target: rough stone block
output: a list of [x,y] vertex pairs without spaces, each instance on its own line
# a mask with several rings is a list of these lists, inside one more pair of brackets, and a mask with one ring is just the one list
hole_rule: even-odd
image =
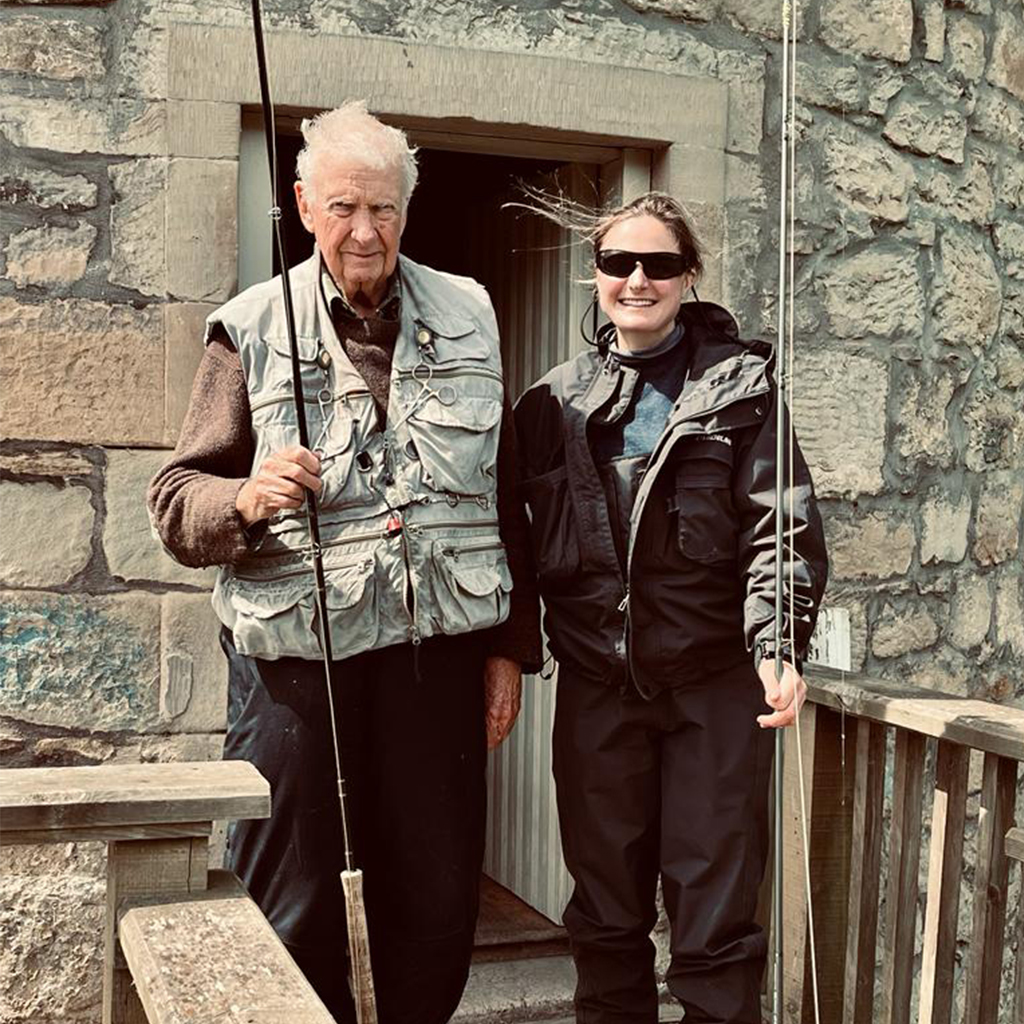
[[7,586],[47,587],[67,584],[86,567],[92,555],[92,537],[95,514],[89,490],[80,486],[59,486],[55,483],[0,481],[0,520],[3,524],[4,538],[0,550],[0,581]]
[[984,164],[977,160],[972,160],[962,175],[951,175],[940,171],[923,177],[918,187],[922,198],[936,208],[940,216],[950,215],[963,222],[973,222],[986,227],[992,223],[996,200],[990,176]]
[[[908,81],[907,75],[901,70],[888,65],[884,65],[875,69],[868,79],[868,109],[870,113],[881,116],[887,113],[890,100],[902,90]],[[875,125],[872,121],[862,122],[862,126],[874,129]]]
[[26,229],[11,236],[6,247],[7,270],[6,276],[20,288],[30,284],[60,290],[80,280],[85,274],[97,233],[96,229],[88,222],[81,222],[73,228],[50,226]]
[[1017,554],[1022,518],[1022,502],[1024,498],[1024,480],[1016,471],[1001,471],[988,474],[984,478],[977,504],[974,527],[975,538],[972,552],[976,561],[982,566],[998,564],[1007,560]]
[[953,395],[960,382],[958,377],[949,371],[941,370],[928,380],[916,374],[895,389],[900,397],[900,412],[897,424],[898,449],[902,457],[913,460],[924,459],[930,462],[948,465],[953,457],[953,444],[947,414]]
[[166,123],[163,105],[121,97],[105,101],[16,96],[8,94],[0,97],[0,131],[13,146],[50,150],[66,153],[102,153],[120,155],[164,154],[166,150]]
[[996,189],[996,195],[997,201],[1009,207],[1024,209],[1024,162],[1011,160],[999,159],[995,167]]
[[948,630],[948,636],[951,643],[958,648],[965,651],[978,646],[985,640],[988,634],[992,616],[992,598],[988,577],[975,575],[958,578],[951,603]]
[[823,496],[850,496],[879,493],[885,487],[881,470],[885,455],[886,431],[886,404],[889,384],[887,364],[871,357],[840,351],[801,353],[794,364],[796,379],[794,421],[801,447],[812,471],[817,493]]
[[1024,278],[1024,224],[1011,221],[1005,221],[995,226],[993,236],[998,254],[1004,264],[1003,268],[1006,274],[1011,277]]
[[165,419],[166,429],[165,442],[169,447],[175,444],[189,404],[193,381],[204,351],[203,336],[205,319],[217,307],[213,304],[191,303],[170,303],[164,306],[165,330]]
[[[782,30],[779,5],[772,0],[722,0],[722,12],[742,28],[766,37],[776,39],[781,38]],[[796,11],[796,26],[798,39],[803,39],[806,5],[798,5]]]
[[703,22],[711,20],[716,16],[721,0],[672,0],[625,0],[626,5],[641,13],[657,13],[682,20]]
[[180,565],[167,555],[151,530],[146,505],[146,494],[149,482],[167,460],[169,453],[163,450],[122,450],[109,450],[107,457],[105,496],[107,512],[103,533],[103,545],[111,575],[127,580],[141,580],[189,584],[196,586],[211,586],[214,569],[198,570]]
[[918,604],[896,611],[888,605],[874,628],[872,638],[872,653],[880,658],[893,658],[913,651],[927,649],[933,645],[940,635],[938,625],[924,604]]
[[978,82],[985,67],[985,33],[982,25],[973,20],[961,17],[950,21],[947,33],[947,40],[951,57],[950,70],[970,82]]
[[913,8],[911,0],[836,0],[824,6],[821,12],[821,38],[828,45],[838,50],[885,58],[902,63],[910,59],[913,24]]
[[167,106],[169,155],[179,157],[215,158],[238,160],[241,126],[240,108],[237,104],[194,101],[168,100]]
[[996,643],[1000,645],[1006,644],[1017,658],[1024,658],[1024,576],[1018,568],[1010,572],[1005,572],[999,577],[996,588],[995,615],[995,633]]
[[1016,469],[1020,474],[1024,447],[1024,414],[1019,397],[996,388],[987,382],[980,382],[970,393],[964,406],[962,416],[967,429],[967,442],[964,460],[968,469],[983,473],[992,469]]
[[162,599],[161,683],[160,701],[161,713],[166,729],[176,732],[217,732],[226,729],[227,685],[227,663],[219,643],[220,623],[213,611],[207,594],[165,594]]
[[989,82],[1004,89],[1019,100],[1024,101],[1024,19],[1018,13],[1006,10],[997,12],[995,17],[996,31],[993,41],[991,58],[986,77]]
[[943,0],[925,0],[921,9],[921,19],[923,23],[925,42],[925,60],[942,63],[945,53],[945,13]]
[[55,594],[25,591],[5,593],[0,604],[0,714],[41,725],[101,731],[126,730],[151,731],[159,727],[159,653],[160,613],[158,597],[141,594],[96,597],[78,594]]
[[896,146],[927,156],[936,155],[950,162],[959,164],[964,162],[964,148],[967,131],[967,121],[962,113],[914,90],[905,90],[896,101],[886,121],[882,135]]
[[[4,351],[5,398],[0,413],[0,434],[8,437],[62,441],[160,444],[163,438],[163,354],[162,317],[158,309],[141,309],[76,299],[50,301],[42,305],[28,305],[9,297],[0,297],[0,335]],[[40,415],[40,398],[46,395],[46,415]]]
[[179,299],[218,302],[226,300],[233,292],[237,279],[237,226],[236,209],[237,163],[230,161],[175,159],[170,162],[167,201],[167,261],[168,289],[171,295]]
[[978,351],[990,342],[998,326],[1002,294],[1000,276],[991,258],[976,237],[949,227],[942,234],[938,243],[938,266],[933,293],[935,300],[933,311],[936,338],[951,345],[964,345]]
[[165,214],[168,161],[161,159],[147,159],[112,165],[108,171],[113,191],[110,215],[111,241],[110,282],[150,295],[164,295],[167,283]]
[[81,21],[62,19],[47,19],[31,16],[0,21],[0,70],[24,73],[57,80],[101,79],[105,71],[102,31]]
[[90,476],[94,469],[94,465],[82,450],[43,450],[31,452],[14,452],[0,455],[0,472],[15,476],[51,476],[64,478]]
[[[911,246],[878,244],[838,263],[819,279],[819,287],[824,289],[825,305],[834,333],[841,338],[861,338],[872,336],[890,338],[919,336],[924,324],[924,297],[917,265],[917,253]],[[871,295],[871,303],[865,303],[864,295]]]
[[718,65],[718,75],[729,85],[726,149],[731,152],[758,155],[764,133],[764,114],[765,72],[763,59],[754,60],[746,54],[723,50],[720,55]]
[[9,204],[24,203],[43,209],[60,208],[64,210],[75,209],[90,209],[96,207],[98,190],[96,185],[81,175],[66,175],[47,170],[27,167],[8,162],[4,170],[0,174],[0,202]]
[[[830,57],[823,52],[817,52],[811,60],[797,59],[796,82],[797,98],[805,103],[831,110],[844,112],[861,110],[864,102],[864,88],[859,70],[847,61]],[[777,5],[773,4],[775,18],[777,22]]]
[[996,348],[993,361],[997,372],[997,383],[1002,388],[1017,389],[1024,385],[1024,352],[1012,341],[1008,339],[998,344]]
[[875,218],[897,223],[905,221],[908,215],[910,190],[915,182],[914,170],[909,161],[869,135],[848,124],[826,125],[821,132],[823,176],[846,204]]
[[[3,979],[5,1021],[48,1021],[77,1024],[99,1020],[102,983],[103,925],[105,914],[105,883],[101,867],[82,863],[74,843],[51,846],[5,847],[0,855],[0,975]],[[96,852],[105,851],[103,844],[87,844]]]
[[832,572],[836,579],[881,579],[905,575],[911,563],[916,541],[912,524],[895,513],[869,512],[851,519],[827,518],[825,522]]
[[[973,682],[977,676],[976,665],[958,651],[947,645],[940,645],[937,649],[928,653],[921,665],[910,673],[908,681],[911,685],[933,690],[941,693],[962,696],[981,696],[974,692]],[[970,934],[969,924],[963,934]]]
[[977,101],[971,123],[972,130],[988,140],[1004,145],[1016,152],[1024,151],[1024,107],[1001,90],[982,86],[977,89]]
[[922,565],[944,562],[959,563],[966,555],[971,508],[970,494],[964,493],[956,501],[941,493],[930,496],[922,505],[922,525],[920,558]]

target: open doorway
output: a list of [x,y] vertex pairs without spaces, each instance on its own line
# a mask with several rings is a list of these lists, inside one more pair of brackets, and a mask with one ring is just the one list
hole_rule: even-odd
[[[544,144],[537,155],[504,155],[481,151],[481,138],[433,132],[419,151],[420,179],[401,246],[404,255],[437,269],[471,276],[487,287],[498,317],[506,382],[513,399],[550,368],[583,348],[578,327],[591,297],[580,280],[586,273],[586,254],[562,229],[538,216],[503,204],[522,199],[520,183],[552,189],[588,205],[625,183],[623,151],[574,145],[573,159],[550,159],[554,144]],[[562,948],[561,915],[572,887],[562,860],[552,776],[550,739],[556,680],[526,677],[519,723],[507,741],[491,756],[488,777],[487,845],[478,956],[536,955],[540,943],[553,952]],[[256,125],[244,125],[241,151],[239,230],[240,283],[244,286],[277,271],[276,256],[272,267],[269,224],[265,215],[266,178],[260,183],[252,178],[265,163],[265,151]],[[291,264],[298,263],[311,252],[311,239],[299,220],[294,202],[285,202],[281,217]],[[286,127],[277,138],[282,178],[290,179],[302,139]],[[584,162],[589,148],[603,164]]]

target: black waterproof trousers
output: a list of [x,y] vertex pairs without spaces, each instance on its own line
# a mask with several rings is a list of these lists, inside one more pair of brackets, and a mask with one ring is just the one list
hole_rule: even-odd
[[[411,645],[394,646],[336,662],[332,676],[356,865],[362,868],[380,1024],[443,1024],[456,1010],[467,978],[477,915],[485,828],[485,742],[483,699],[483,651],[479,639],[471,635],[424,640],[416,659]],[[338,1022],[355,1021],[346,981],[346,923],[339,875],[344,865],[328,706],[321,663],[294,659],[267,662],[238,655],[225,633],[221,639],[229,660],[229,720],[225,757],[250,760],[272,784],[272,817],[265,821],[238,822],[229,838],[228,866],[238,874]]]
[[565,860],[576,886],[565,914],[577,969],[576,1011],[578,1024],[656,1024],[658,1013],[653,944],[648,937],[656,921],[656,886],[660,875],[671,931],[671,961],[667,974],[667,986],[686,1010],[685,1024],[760,1024],[760,983],[766,955],[766,938],[753,920],[768,847],[768,789],[774,734],[757,726],[755,716],[767,712],[761,683],[751,666],[743,664],[696,686],[663,691],[650,701],[560,668],[554,734],[554,767]]

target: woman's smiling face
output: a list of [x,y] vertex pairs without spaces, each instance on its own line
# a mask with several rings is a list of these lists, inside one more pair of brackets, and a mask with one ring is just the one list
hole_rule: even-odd
[[[596,276],[600,307],[617,328],[619,346],[632,350],[649,348],[664,340],[672,330],[684,293],[692,282],[693,274],[684,274],[664,280],[651,280],[644,272],[642,262],[637,262],[628,278],[616,278],[597,269]],[[659,218],[645,214],[618,221],[606,232],[599,245],[600,250],[623,250],[634,253],[679,252],[679,245],[672,231]]]

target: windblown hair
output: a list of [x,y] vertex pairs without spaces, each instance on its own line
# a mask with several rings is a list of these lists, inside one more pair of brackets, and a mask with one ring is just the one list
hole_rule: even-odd
[[302,121],[301,128],[305,143],[296,160],[296,174],[308,192],[315,194],[316,167],[322,156],[328,154],[349,158],[376,169],[396,169],[401,173],[403,207],[407,208],[418,180],[416,148],[409,145],[406,135],[402,130],[385,124],[369,113],[364,100],[349,100],[338,107]]
[[687,272],[699,279],[704,269],[703,247],[696,235],[684,208],[676,199],[662,192],[650,191],[627,203],[595,211],[560,194],[554,194],[524,185],[523,190],[528,202],[510,204],[540,215],[570,231],[591,245],[595,255],[600,250],[603,239],[614,225],[637,216],[651,215],[665,225],[676,240],[679,251],[685,258]]

